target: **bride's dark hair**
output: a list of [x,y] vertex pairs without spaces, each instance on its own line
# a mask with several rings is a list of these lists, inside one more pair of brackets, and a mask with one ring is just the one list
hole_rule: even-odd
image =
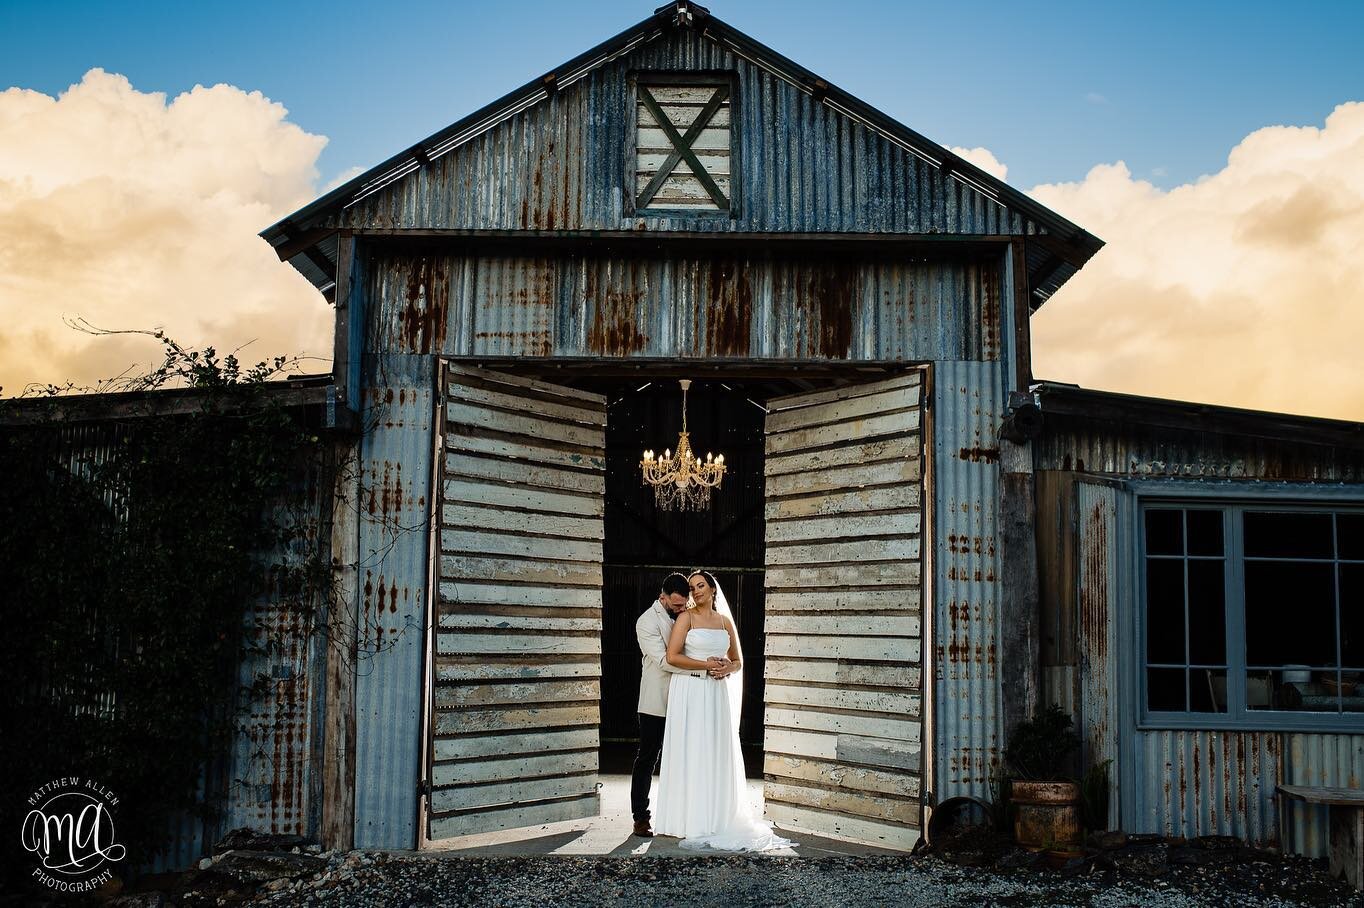
[[713,574],[705,570],[698,569],[692,571],[688,576],[688,580],[699,575],[704,577],[712,590],[718,589],[718,583]]

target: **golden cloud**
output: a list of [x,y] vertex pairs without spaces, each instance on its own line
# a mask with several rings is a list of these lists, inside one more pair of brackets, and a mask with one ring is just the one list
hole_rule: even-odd
[[1133,176],[1123,162],[1094,167],[1082,182],[1037,186],[1029,194],[1104,239],[1107,245],[1033,317],[1034,372],[1041,377],[1115,391],[1364,421],[1364,279],[1364,102],[1339,105],[1320,128],[1275,126],[1252,132],[1230,154],[1223,170],[1167,192]]
[[183,344],[237,354],[247,364],[281,355],[317,356],[305,370],[323,372],[330,368],[332,324],[331,306],[293,269],[279,262],[257,231],[315,197],[316,160],[326,140],[287,122],[285,107],[229,85],[199,86],[168,101],[165,94],[135,91],[126,78],[95,69],[58,97],[16,88],[0,93],[0,315],[6,327],[0,338],[0,386],[7,397],[17,394],[30,382],[83,385],[160,362],[158,342],[142,336],[93,337],[67,327],[63,320],[82,319],[109,330],[161,328]]

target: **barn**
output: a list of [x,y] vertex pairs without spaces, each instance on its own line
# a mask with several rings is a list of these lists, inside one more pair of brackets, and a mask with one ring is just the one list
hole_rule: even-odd
[[[1077,718],[1085,767],[1110,761],[1110,824],[1138,833],[1228,834],[1322,855],[1327,837],[1325,808],[1277,803],[1277,784],[1358,787],[1364,756],[1360,705],[1364,426],[1101,393],[1033,379],[1028,318],[1102,247],[1098,238],[688,1],[679,0],[266,228],[261,236],[336,306],[335,364],[322,407],[342,437],[323,540],[335,573],[334,638],[275,673],[298,685],[296,721],[261,724],[281,761],[233,796],[233,815],[342,848],[434,848],[453,837],[589,817],[601,810],[600,779],[632,737],[639,662],[630,627],[669,570],[710,568],[731,594],[748,664],[742,739],[772,820],[785,829],[898,849],[913,848],[934,805],[956,795],[992,799],[1008,728],[1052,702]],[[639,476],[643,451],[671,448],[685,421],[696,449],[725,455],[726,476],[703,511],[664,512]],[[191,862],[210,833],[195,827],[165,864]],[[287,811],[268,780],[289,777]]]
[[[262,237],[336,304],[335,405],[358,429],[357,468],[337,494],[333,557],[352,568],[360,671],[328,675],[322,826],[329,841],[390,848],[596,813],[599,744],[630,736],[638,661],[628,629],[669,569],[710,567],[733,594],[751,668],[744,731],[772,818],[785,828],[909,849],[919,837],[925,803],[960,794],[988,797],[1005,728],[1037,702],[1036,575],[1030,442],[999,437],[1011,393],[1030,387],[1028,317],[1102,245],[1082,229],[689,2],[677,2],[394,157],[263,231]],[[682,420],[679,379],[693,381],[688,407],[693,445],[725,455],[729,472],[706,513],[659,513],[638,476],[642,450],[669,448]]]

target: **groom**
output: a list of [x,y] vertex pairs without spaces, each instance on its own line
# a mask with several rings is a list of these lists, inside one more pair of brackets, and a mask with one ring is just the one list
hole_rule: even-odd
[[[637,638],[642,654],[642,668],[638,706],[639,747],[633,768],[631,803],[635,835],[649,837],[653,835],[650,825],[649,795],[653,774],[658,762],[663,742],[668,694],[672,673],[685,673],[707,678],[709,672],[683,669],[670,665],[666,658],[667,646],[675,617],[685,609],[690,590],[687,578],[678,572],[665,577],[658,599],[645,610],[636,623]],[[714,657],[711,661],[723,666],[729,662],[722,657]]]

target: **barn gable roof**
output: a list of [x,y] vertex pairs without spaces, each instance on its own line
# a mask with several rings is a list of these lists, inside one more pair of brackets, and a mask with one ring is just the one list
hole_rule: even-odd
[[[400,196],[430,171],[465,165],[464,180],[469,181],[468,165],[450,164],[479,140],[523,114],[534,115],[545,102],[561,98],[626,55],[647,53],[660,36],[693,41],[673,56],[698,60],[697,46],[705,42],[738,66],[755,66],[781,90],[793,92],[816,114],[849,122],[880,144],[872,150],[883,168],[908,171],[906,178],[886,179],[880,209],[850,225],[821,223],[817,229],[901,233],[1026,234],[1028,282],[1035,310],[1104,244],[1096,237],[993,176],[713,16],[702,6],[683,0],[662,6],[646,19],[365,172],[261,232],[277,253],[327,294],[334,289],[338,230],[348,228],[418,228],[438,225],[394,218],[388,213],[404,203]],[[442,223],[444,227],[526,229],[524,216],[520,225],[480,217],[476,223]],[[618,225],[594,222],[565,223],[559,228],[601,231]],[[906,217],[902,209],[912,208],[916,199],[932,199],[920,218]],[[773,230],[771,223],[742,227],[751,230]]]

